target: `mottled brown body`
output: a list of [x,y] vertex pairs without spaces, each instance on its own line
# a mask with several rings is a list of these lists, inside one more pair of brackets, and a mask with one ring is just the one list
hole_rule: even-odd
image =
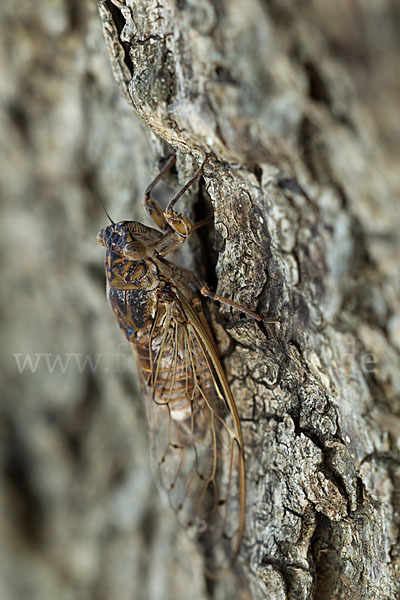
[[164,257],[184,242],[193,229],[188,220],[171,209],[183,192],[203,173],[204,164],[172,200],[164,213],[150,197],[151,189],[174,161],[173,157],[146,191],[144,206],[161,231],[130,221],[112,223],[99,233],[99,241],[106,249],[107,296],[122,330],[135,349],[139,371],[144,384],[150,391],[147,407],[153,463],[157,480],[181,522],[194,530],[198,538],[218,551],[225,545],[224,559],[210,554],[208,568],[212,571],[231,562],[238,552],[244,526],[245,510],[245,477],[243,439],[238,412],[218,356],[212,336],[202,311],[198,293],[226,302],[259,318],[256,314],[228,300],[216,296],[189,271],[170,263]]

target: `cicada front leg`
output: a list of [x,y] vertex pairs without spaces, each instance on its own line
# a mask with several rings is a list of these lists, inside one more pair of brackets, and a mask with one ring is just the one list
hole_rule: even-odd
[[167,231],[169,227],[164,215],[164,212],[157,202],[151,196],[152,191],[162,178],[172,167],[176,161],[176,156],[174,152],[157,175],[146,188],[143,201],[143,204],[147,213],[156,225],[161,231]]
[[158,174],[146,188],[143,201],[144,206],[147,213],[160,230],[167,232],[170,228],[185,239],[190,234],[192,230],[201,226],[210,220],[206,219],[193,227],[187,219],[181,215],[176,213],[172,210],[174,205],[180,198],[195,182],[203,173],[208,156],[207,155],[201,166],[184,186],[178,192],[169,203],[165,211],[163,211],[158,202],[151,197],[151,193],[155,187],[166,173],[172,168],[176,161],[176,155],[172,154]]
[[204,172],[205,166],[208,159],[208,155],[206,155],[205,159],[200,167],[181,189],[177,193],[171,200],[163,214],[165,219],[172,230],[178,234],[182,239],[182,243],[186,239],[191,232],[209,221],[208,218],[194,226],[182,215],[174,211],[173,208],[176,203],[182,196],[201,176]]
[[203,174],[208,155],[201,166],[172,199],[164,212],[159,204],[151,197],[151,193],[155,186],[173,165],[176,159],[175,153],[170,158],[159,173],[146,189],[143,203],[147,213],[158,227],[165,233],[165,237],[157,244],[156,249],[159,255],[165,256],[172,252],[182,244],[183,244],[192,231],[210,222],[211,217],[203,220],[193,226],[190,221],[180,213],[176,213],[173,209],[175,204],[181,197],[196,181]]

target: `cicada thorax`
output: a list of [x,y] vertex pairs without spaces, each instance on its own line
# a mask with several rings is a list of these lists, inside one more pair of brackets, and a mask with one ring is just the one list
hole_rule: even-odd
[[108,300],[122,330],[129,341],[133,341],[138,331],[147,332],[154,316],[158,299],[157,292],[159,286],[158,269],[152,260],[146,259],[135,261],[130,261],[115,252],[108,252],[106,259],[107,293]]

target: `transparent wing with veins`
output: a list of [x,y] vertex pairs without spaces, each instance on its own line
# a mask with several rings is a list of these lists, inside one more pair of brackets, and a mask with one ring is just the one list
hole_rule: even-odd
[[224,558],[209,555],[210,569],[228,566],[237,554],[243,531],[245,510],[245,480],[242,433],[235,404],[216,352],[215,346],[202,313],[191,305],[185,297],[177,293],[174,302],[160,304],[148,348],[137,346],[139,364],[151,391],[147,403],[152,459],[155,475],[162,494],[167,498],[182,525],[191,530],[198,539],[206,544],[208,551],[222,552]]

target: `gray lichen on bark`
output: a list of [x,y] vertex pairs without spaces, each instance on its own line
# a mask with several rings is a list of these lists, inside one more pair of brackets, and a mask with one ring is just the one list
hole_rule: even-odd
[[[109,72],[94,5],[63,1],[56,12],[51,1],[42,3],[37,15],[26,2],[24,19],[6,11],[3,21],[6,57],[1,67],[6,85],[2,124],[9,141],[2,165],[3,187],[12,200],[5,210],[0,240],[7,263],[3,289],[13,289],[15,303],[3,294],[7,348],[3,353],[9,402],[2,409],[4,480],[0,526],[4,545],[2,565],[4,598],[54,598],[61,591],[66,597],[133,598],[199,598],[396,598],[399,594],[399,353],[400,347],[399,268],[399,84],[391,77],[397,61],[399,12],[394,1],[370,8],[355,2],[327,3],[253,0],[195,1],[101,0],[99,7],[115,76],[129,105],[122,99]],[[222,306],[210,308],[213,328],[242,421],[246,445],[248,500],[246,534],[234,572],[207,587],[202,574],[202,554],[159,508],[146,457],[143,410],[124,346],[122,367],[56,376],[44,373],[28,378],[17,374],[10,352],[119,352],[121,339],[103,298],[102,253],[93,249],[93,238],[102,221],[100,196],[114,218],[141,218],[140,197],[151,176],[148,166],[154,153],[166,156],[169,146],[178,151],[176,188],[190,176],[206,152],[212,153],[199,193],[193,193],[184,208],[191,215],[204,210],[206,195],[214,207],[214,251],[207,236],[193,241],[191,263],[210,283],[217,274],[218,293],[256,309],[266,318],[280,318],[280,325],[259,325]],[[16,160],[25,177],[14,176]],[[132,106],[145,124],[144,128],[135,119]]]

